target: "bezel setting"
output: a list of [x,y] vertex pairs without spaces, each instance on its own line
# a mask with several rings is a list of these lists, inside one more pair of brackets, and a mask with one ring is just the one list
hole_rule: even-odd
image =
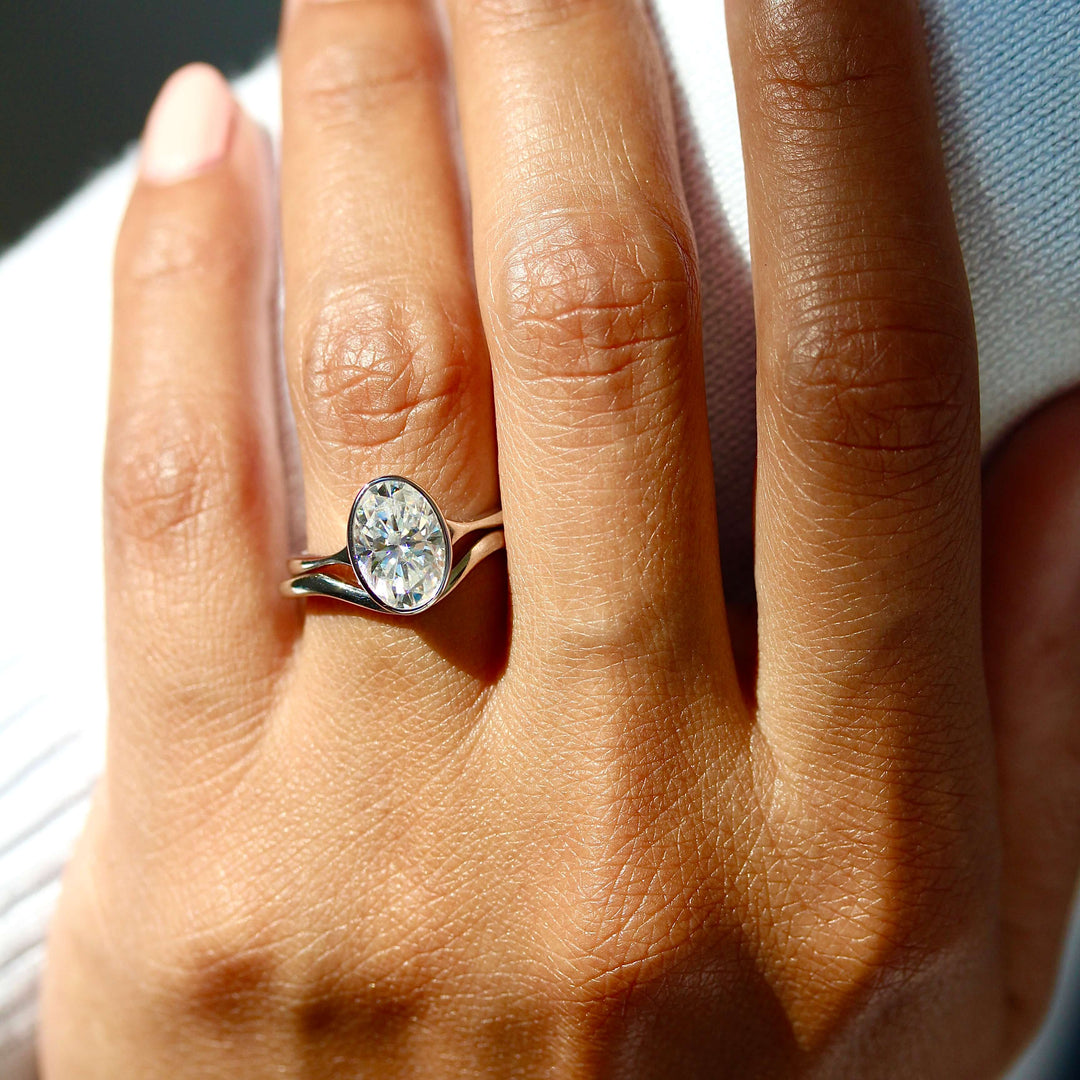
[[[437,602],[445,592],[452,568],[453,534],[435,500],[415,482],[398,475],[390,474],[375,478],[364,485],[355,498],[348,518],[347,533],[347,549],[351,565],[357,581],[379,610],[398,615],[413,615],[425,610]],[[379,595],[378,582],[369,568],[373,547],[362,546],[357,534],[361,529],[361,516],[364,512],[371,493],[381,485],[390,485],[393,490],[383,493],[383,498],[389,498],[403,488],[421,501],[437,522],[437,526],[420,540],[441,549],[439,556],[442,562],[441,573],[436,587],[426,593],[418,603],[395,605]]]
[[[498,509],[465,522],[446,519],[437,503],[420,485],[402,475],[388,474],[365,483],[353,501],[346,525],[346,546],[331,554],[302,553],[287,560],[289,577],[278,588],[285,597],[335,600],[371,612],[407,617],[427,610],[457,588],[483,560],[506,547],[502,510]],[[410,530],[416,533],[416,544],[437,543],[436,556],[442,560],[439,579],[422,581],[424,593],[419,602],[410,605],[388,602],[376,585],[390,583],[397,571],[425,573],[422,566],[405,567]],[[382,493],[392,504],[382,523],[369,515],[363,525],[375,532],[362,538],[376,543],[361,543],[359,518],[370,490],[382,483],[408,489],[413,502],[392,500],[393,492]],[[374,553],[380,545],[390,569],[378,583],[368,573]],[[471,536],[475,539],[455,558],[454,550],[461,539]],[[418,583],[406,581],[406,593]]]

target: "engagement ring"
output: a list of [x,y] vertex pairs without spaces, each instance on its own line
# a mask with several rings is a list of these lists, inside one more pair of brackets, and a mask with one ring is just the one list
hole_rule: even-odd
[[[371,480],[361,488],[354,501],[348,519],[346,547],[333,555],[318,557],[305,554],[288,560],[289,579],[280,586],[285,596],[321,596],[337,599],[373,611],[412,615],[428,609],[451,592],[482,559],[505,546],[501,510],[468,523],[447,520],[432,498],[418,485],[404,477],[389,475]],[[453,563],[453,547],[462,537],[479,532],[485,533]]]

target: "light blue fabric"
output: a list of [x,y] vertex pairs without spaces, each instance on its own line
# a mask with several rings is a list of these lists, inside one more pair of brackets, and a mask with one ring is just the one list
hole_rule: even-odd
[[1077,261],[1080,251],[1080,7],[1075,0],[938,0],[927,7],[927,21],[934,53],[941,115],[952,163],[966,181],[977,181],[985,195],[984,211],[991,216],[986,226],[1017,241],[1010,246],[1012,259],[1039,275],[1059,271],[1072,296],[1078,292]]
[[942,125],[956,211],[969,272],[978,325],[985,401],[984,434],[992,441],[1034,405],[1080,379],[1080,61],[1080,3],[1076,0],[928,0],[925,9]]

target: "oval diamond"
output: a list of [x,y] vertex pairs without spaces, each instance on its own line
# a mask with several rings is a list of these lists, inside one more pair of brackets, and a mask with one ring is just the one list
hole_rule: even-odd
[[364,486],[353,505],[349,530],[349,551],[355,569],[362,583],[388,609],[400,612],[418,611],[437,599],[447,576],[450,553],[446,529],[442,518],[431,499],[415,485],[400,477],[382,477]]

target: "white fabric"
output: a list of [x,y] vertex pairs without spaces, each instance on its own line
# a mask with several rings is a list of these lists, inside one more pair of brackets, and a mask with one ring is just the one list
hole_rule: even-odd
[[[29,1080],[33,1075],[32,1031],[45,928],[58,891],[58,875],[83,819],[89,790],[101,767],[105,718],[99,489],[108,357],[111,248],[133,172],[129,153],[0,261],[0,318],[4,347],[0,457],[8,522],[0,532],[0,565],[10,568],[4,584],[6,618],[0,621],[0,1078]],[[1027,410],[1080,378],[1080,323],[1074,318],[1080,295],[1080,183],[1080,81],[1075,64],[1080,38],[1075,0],[1029,0],[1006,7],[1004,0],[934,0],[928,14],[954,196],[973,289],[981,348],[984,442],[987,446]],[[725,559],[732,565],[747,561],[754,447],[753,330],[742,163],[721,0],[663,0],[655,5],[676,77],[685,175],[702,259],[708,388]],[[277,66],[269,60],[237,85],[246,106],[273,131],[278,125]],[[1037,1053],[1021,1070],[1029,1078],[1057,1076]]]

